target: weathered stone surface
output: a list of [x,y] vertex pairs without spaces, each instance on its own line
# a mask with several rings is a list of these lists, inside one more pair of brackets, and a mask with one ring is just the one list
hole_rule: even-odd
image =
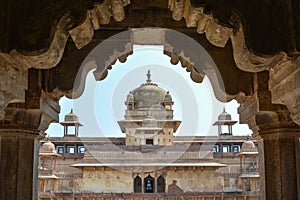
[[239,108],[240,119],[241,123],[247,123],[252,130],[254,136],[258,142],[260,170],[260,199],[295,199],[299,198],[297,190],[299,179],[299,173],[297,170],[296,164],[299,157],[296,153],[296,148],[295,140],[299,138],[300,134],[300,127],[291,120],[290,113],[285,106],[271,104],[271,95],[268,90],[267,83],[262,81],[264,76],[268,75],[268,72],[258,73],[254,80],[254,87],[255,91],[253,96],[240,99],[241,106]]
[[20,61],[23,61],[22,65],[27,67],[28,68],[45,69],[49,69],[55,67],[60,61],[63,55],[66,43],[69,35],[68,30],[71,25],[72,25],[72,21],[70,17],[68,15],[64,15],[59,21],[56,26],[54,31],[54,35],[51,43],[47,51],[41,53],[37,52],[31,52],[29,53],[33,55],[27,55],[20,53],[16,50],[12,50],[10,53],[11,56]]
[[217,47],[223,47],[225,46],[233,31],[233,29],[222,26],[218,24],[217,23],[214,19],[211,18],[208,22],[207,26],[206,27],[205,33],[207,40]]
[[4,118],[5,112],[4,110],[8,104],[12,102],[24,102],[25,100],[25,91],[27,88],[27,69],[25,68],[18,62],[12,57],[8,54],[0,53],[0,73],[1,77],[0,82],[0,119]]
[[299,56],[292,60],[287,61],[285,65],[280,65],[270,69],[270,73],[269,88],[271,92],[272,96],[272,102],[274,103],[286,105],[291,113],[291,117],[293,121],[300,125],[300,108],[299,110],[300,104],[300,67],[299,69],[300,62],[300,58]]
[[252,53],[248,50],[245,39],[244,30],[242,25],[240,22],[238,30],[237,29],[235,33],[231,35],[231,43],[232,41],[234,59],[237,66],[239,68],[244,71],[254,72],[258,72],[266,70],[271,68],[277,65],[283,66],[286,62],[288,59],[286,53],[282,52],[278,53],[277,55],[271,56],[259,56]]
[[87,16],[84,22],[80,25],[69,31],[70,35],[72,38],[77,48],[80,49],[86,45],[92,40],[94,33],[94,29],[92,25],[91,19]]

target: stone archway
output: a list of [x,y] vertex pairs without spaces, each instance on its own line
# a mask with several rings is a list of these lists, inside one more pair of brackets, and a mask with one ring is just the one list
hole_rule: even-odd
[[[242,25],[241,21],[233,15],[230,22],[234,22],[231,29],[218,23],[212,15],[204,14],[205,6],[199,6],[191,1],[176,1],[170,0],[166,6],[172,11],[172,18],[178,20],[185,19],[185,26],[190,27],[197,26],[198,33],[205,33],[205,38],[194,34],[185,27],[183,30],[204,43],[208,41],[221,48],[217,49],[207,44],[207,48],[216,62],[222,75],[225,82],[225,88],[228,99],[235,97],[242,104],[239,110],[242,122],[249,124],[259,141],[260,145],[261,163],[265,163],[261,170],[262,184],[261,193],[262,199],[280,199],[285,197],[291,199],[299,198],[300,184],[299,165],[299,126],[300,122],[299,101],[299,53],[296,51],[288,55],[284,51],[271,56],[261,56],[251,52],[248,48],[245,39],[246,30]],[[42,135],[50,122],[58,120],[59,105],[57,100],[63,95],[72,95],[73,83],[79,67],[72,66],[71,56],[72,44],[67,40],[71,36],[78,50],[74,54],[83,55],[85,50],[92,42],[93,38],[99,37],[95,31],[105,24],[109,24],[111,15],[118,22],[126,20],[125,16],[131,14],[125,12],[124,6],[130,6],[130,2],[118,0],[96,3],[87,11],[85,20],[79,25],[78,20],[76,25],[72,27],[72,19],[68,14],[61,17],[53,28],[53,33],[47,50],[23,53],[13,50],[8,53],[0,53],[2,77],[0,88],[1,94],[0,110],[1,126],[1,159],[12,163],[14,167],[1,166],[0,186],[5,189],[0,199],[13,199],[30,198],[35,192],[31,190],[35,174],[33,170],[28,174],[26,169],[32,169],[35,164],[36,146],[36,138]],[[174,64],[180,60],[186,66],[188,71],[193,70],[190,64],[194,62],[188,59],[189,53],[183,54],[175,49],[170,50],[167,48],[165,53],[170,55]],[[115,53],[109,54],[103,67],[109,69],[110,63],[117,59],[125,61],[127,54],[122,53],[124,49],[113,48]],[[165,23],[161,20],[152,24],[172,28],[170,22]],[[250,78],[239,79],[243,71],[251,72]],[[151,25],[151,20],[146,20],[142,23],[145,27]],[[226,59],[226,64],[222,64],[222,58],[226,55],[233,59]],[[116,27],[135,27],[138,23],[132,25],[122,26],[121,22]],[[169,41],[171,47],[176,47],[176,41]],[[202,76],[196,76],[192,80],[200,81]],[[11,180],[8,184],[3,180]],[[226,51],[232,54],[221,53]],[[141,22],[137,18],[135,22]],[[193,75],[198,74],[194,70]],[[22,152],[26,152],[24,157]],[[183,27],[174,27],[180,29]],[[223,67],[227,65],[232,67]]]

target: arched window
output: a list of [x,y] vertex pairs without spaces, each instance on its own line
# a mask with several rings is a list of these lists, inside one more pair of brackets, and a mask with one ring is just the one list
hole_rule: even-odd
[[154,187],[155,183],[155,182],[154,178],[149,175],[144,179],[144,190],[145,188],[144,192],[147,193],[154,193],[155,191]]
[[159,176],[157,180],[157,193],[164,193],[165,191],[165,178],[163,176]]
[[142,179],[138,176],[137,175],[134,179],[134,193],[141,193],[142,191]]

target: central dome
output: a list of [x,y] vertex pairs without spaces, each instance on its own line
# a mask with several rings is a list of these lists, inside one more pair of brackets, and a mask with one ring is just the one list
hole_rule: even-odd
[[139,87],[133,90],[132,92],[136,104],[135,108],[138,109],[144,109],[148,110],[149,108],[152,109],[163,109],[164,107],[162,103],[164,102],[165,95],[167,94],[167,91],[159,87],[158,86],[157,84],[153,83],[152,82],[150,78],[151,78],[150,70],[148,70],[147,77],[148,77],[147,82],[143,84]]

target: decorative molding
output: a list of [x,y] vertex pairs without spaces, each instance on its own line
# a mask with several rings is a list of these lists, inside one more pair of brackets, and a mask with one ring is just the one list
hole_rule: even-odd
[[269,88],[271,92],[272,101],[273,103],[286,105],[290,112],[291,112],[290,116],[293,120],[295,122],[300,126],[300,86],[300,67],[299,69],[300,61],[300,55],[293,60],[289,60],[284,66],[277,66],[271,69],[270,72],[269,84]]
[[172,16],[174,20],[179,21],[183,18],[185,19],[186,25],[189,28],[197,27],[197,33],[201,34],[205,33],[207,40],[212,44],[218,47],[224,47],[229,39],[233,31],[233,29],[218,24],[216,19],[214,19],[212,15],[206,15],[204,12],[204,7],[192,7],[190,0],[169,0],[168,7],[172,12]]
[[1,122],[1,128],[7,128],[18,129],[31,130],[37,132],[44,133],[47,129],[50,123],[59,121],[58,115],[60,111],[60,107],[58,103],[58,99],[53,99],[50,95],[43,91],[41,93],[39,107],[37,108],[24,108],[21,106],[13,106],[5,109],[7,110],[5,117]]
[[[125,18],[124,6],[130,4],[130,0],[105,0],[102,5],[95,3],[93,10],[87,10],[86,19],[82,24],[71,30],[72,21],[68,14],[62,17],[58,22],[53,32],[54,34],[49,47],[46,51],[36,51],[25,54],[13,49],[9,54],[1,53],[0,51],[0,67],[1,65],[0,73],[3,77],[0,82],[0,120],[5,116],[5,109],[9,103],[18,102],[25,102],[25,91],[27,88],[27,74],[29,68],[42,69],[50,69],[56,67],[59,62],[61,61],[69,35],[71,36],[75,44],[78,49],[82,48],[90,42],[93,38],[94,30],[98,30],[100,28],[100,24],[106,24],[110,22],[111,15],[116,21],[121,21]],[[122,55],[118,57],[121,61],[125,62],[127,56]],[[57,94],[61,94],[62,92],[56,90]],[[108,19],[105,18],[106,15]]]
[[[92,41],[94,33],[94,28],[92,23],[96,21],[94,20],[91,21],[91,20],[92,19],[87,16],[84,22],[78,26],[73,29],[69,31],[71,37],[74,42],[77,49],[80,49],[85,46]],[[90,11],[88,11],[87,14],[88,16],[90,12]]]
[[244,71],[251,72],[260,72],[265,70],[269,70],[277,66],[283,66],[288,62],[289,58],[288,58],[286,53],[282,52],[278,53],[277,55],[271,56],[259,56],[252,53],[248,50],[245,39],[244,30],[242,25],[240,22],[238,30],[235,33],[230,36],[232,45],[234,59],[236,64],[238,68]]
[[67,15],[64,15],[59,21],[55,28],[54,35],[51,43],[47,51],[41,53],[37,52],[31,52],[30,55],[26,55],[18,52],[19,51],[13,50],[9,53],[13,58],[19,61],[23,66],[27,68],[44,69],[50,69],[54,67],[59,63],[62,58],[67,40],[69,36],[68,32],[69,28],[72,24],[72,22],[71,18]]
[[248,50],[245,39],[244,30],[241,21],[237,15],[231,16],[230,23],[235,27],[237,27],[236,30],[222,25],[218,23],[218,20],[214,18],[211,14],[208,15],[204,13],[204,7],[196,7],[196,8],[191,5],[190,0],[169,0],[168,8],[172,11],[172,16],[174,20],[178,21],[184,18],[186,22],[186,25],[188,28],[193,27],[197,27],[197,33],[201,34],[205,34],[208,41],[213,45],[219,47],[224,47],[229,39],[231,39],[233,50],[233,54],[236,64],[238,68],[244,71],[251,72],[258,72],[270,69],[278,65],[282,66],[286,64],[290,58],[288,58],[287,54],[283,52],[278,53],[277,55],[271,56],[262,56],[256,55]]
[[11,56],[7,54],[1,53],[0,54],[0,73],[1,77],[0,82],[0,119],[2,119],[5,115],[5,109],[9,103],[13,102],[15,103],[20,102],[24,102],[25,100],[25,91],[27,88],[28,81],[27,78],[27,69],[23,68],[23,65],[22,65]]

